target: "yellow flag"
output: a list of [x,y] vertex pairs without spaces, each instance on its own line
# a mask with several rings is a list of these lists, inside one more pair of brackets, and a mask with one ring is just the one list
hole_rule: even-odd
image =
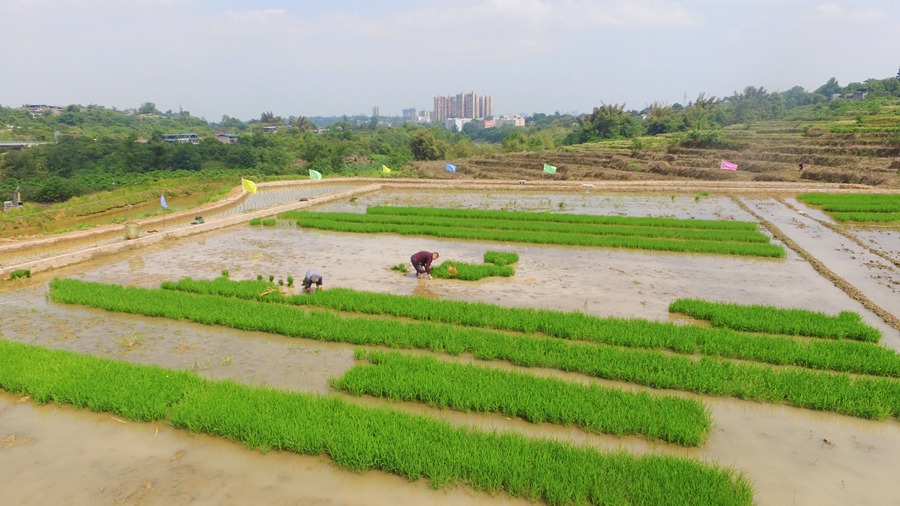
[[256,184],[252,181],[242,178],[242,185],[243,189],[247,191],[249,193],[254,194],[257,192],[257,188]]
[[390,173],[391,171],[392,170],[385,165],[383,165],[382,168],[383,173]]

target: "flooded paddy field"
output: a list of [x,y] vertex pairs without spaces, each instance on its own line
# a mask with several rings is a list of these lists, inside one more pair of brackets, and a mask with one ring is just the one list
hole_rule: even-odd
[[[166,280],[215,278],[226,269],[232,279],[292,276],[298,284],[309,267],[323,272],[325,286],[523,307],[579,311],[594,315],[670,321],[667,305],[680,297],[808,309],[833,314],[843,310],[859,312],[867,323],[883,331],[882,344],[900,350],[900,333],[865,302],[900,317],[889,291],[897,269],[890,262],[816,222],[813,211],[762,197],[668,193],[614,194],[591,190],[562,192],[427,190],[383,190],[313,208],[325,211],[363,212],[368,205],[427,206],[705,219],[766,220],[801,247],[804,254],[788,249],[784,259],[479,242],[406,236],[349,234],[300,229],[286,221],[272,227],[242,225],[169,241],[0,284],[0,338],[132,362],[192,370],[206,378],[224,378],[316,394],[340,396],[349,402],[427,414],[455,424],[558,440],[614,451],[673,454],[737,469],[752,481],[757,505],[799,505],[892,504],[900,494],[900,484],[892,475],[900,463],[900,425],[896,420],[872,421],[790,407],[695,395],[711,409],[714,429],[704,446],[689,449],[635,438],[589,434],[577,428],[530,423],[497,415],[463,413],[335,393],[326,382],[353,366],[353,346],[124,314],[47,302],[47,283],[55,276],[154,288]],[[354,473],[336,468],[328,459],[277,452],[261,453],[224,440],[175,430],[162,423],[136,423],[65,406],[39,405],[15,395],[0,394],[0,471],[8,479],[3,501],[12,504],[254,504],[528,504],[503,494],[491,496],[459,486],[432,490],[425,479],[414,482],[380,472]],[[421,249],[441,252],[441,259],[479,263],[487,250],[516,252],[520,257],[515,276],[478,281],[424,280],[389,269]],[[533,374],[635,390],[644,388],[555,371],[531,370]],[[866,296],[862,301],[819,272],[806,256],[812,256]],[[889,247],[897,231],[853,229],[857,238]],[[886,263],[875,279],[866,261]],[[521,370],[506,363],[479,364]],[[464,362],[473,361],[465,356],[444,358]]]

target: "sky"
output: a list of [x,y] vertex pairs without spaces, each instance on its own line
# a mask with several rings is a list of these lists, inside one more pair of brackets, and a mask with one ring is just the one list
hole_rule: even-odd
[[833,77],[841,85],[896,76],[900,67],[900,2],[893,0],[275,0],[0,0],[0,106],[93,104],[124,110],[152,101],[161,112],[182,110],[215,123],[225,115],[247,121],[268,112],[281,116],[371,116],[376,105],[384,116],[400,116],[403,109],[432,110],[434,97],[473,92],[493,97],[495,115],[585,114],[602,105],[624,105],[627,110],[640,110],[652,104],[686,105],[701,96],[723,98],[752,86],[774,93],[799,86],[811,92]]

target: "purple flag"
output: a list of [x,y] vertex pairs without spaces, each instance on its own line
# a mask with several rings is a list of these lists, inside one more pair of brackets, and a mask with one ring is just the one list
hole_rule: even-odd
[[738,165],[734,163],[724,160],[721,161],[720,169],[725,170],[730,170],[734,171],[738,170]]

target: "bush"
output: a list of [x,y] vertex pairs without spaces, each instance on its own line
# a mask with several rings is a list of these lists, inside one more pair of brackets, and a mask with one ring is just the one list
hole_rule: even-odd
[[30,270],[24,269],[18,269],[11,272],[10,275],[11,279],[14,280],[22,278],[30,278]]

